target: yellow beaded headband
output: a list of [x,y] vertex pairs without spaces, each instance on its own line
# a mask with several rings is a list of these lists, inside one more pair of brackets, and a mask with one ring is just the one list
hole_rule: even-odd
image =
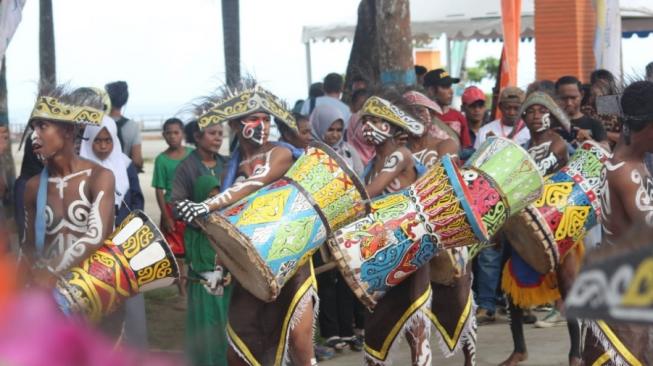
[[424,131],[424,125],[408,115],[399,108],[386,100],[372,95],[364,104],[361,111],[361,115],[369,115],[378,117],[403,129],[415,135],[421,135]]
[[297,131],[296,121],[291,112],[286,109],[278,98],[263,88],[257,86],[253,88],[244,90],[217,102],[198,118],[198,125],[201,130],[210,125],[225,122],[259,112],[263,112],[268,113],[285,124],[293,130]]
[[63,104],[55,97],[42,96],[37,99],[36,103],[29,119],[30,122],[36,119],[41,119],[51,121],[69,123],[93,125],[100,125],[105,112],[101,110],[86,106],[78,106]]

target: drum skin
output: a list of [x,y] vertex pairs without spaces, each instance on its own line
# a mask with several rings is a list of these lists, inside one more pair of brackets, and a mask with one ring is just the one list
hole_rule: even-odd
[[285,283],[296,271],[325,241],[331,232],[369,212],[368,196],[362,184],[355,175],[333,150],[324,144],[312,143],[304,154],[299,158],[282,178],[260,189],[220,212],[211,214],[206,220],[199,220],[200,225],[216,248],[218,257],[244,288],[261,300],[269,302],[275,300]]
[[68,315],[81,315],[93,323],[97,323],[105,316],[113,312],[128,298],[136,294],[171,285],[180,275],[173,252],[152,220],[143,211],[135,210],[129,214],[107,239],[101,247],[78,266],[73,268],[61,277],[53,290],[53,295],[61,310]]
[[467,248],[463,247],[464,248],[452,248],[440,251],[430,260],[430,276],[431,282],[447,286],[453,285],[454,281],[464,275],[466,266],[468,262]]
[[449,156],[445,156],[434,167],[407,189],[374,199],[372,203],[372,213],[336,231],[328,244],[342,274],[358,298],[369,308],[373,308],[384,294],[422,266],[428,263],[439,250],[467,245],[487,238],[481,221],[468,204],[469,198],[460,174]]
[[520,214],[512,218],[505,227],[505,232],[512,246],[523,259],[537,271],[544,274],[554,269],[574,245],[583,239],[587,231],[597,225],[601,217],[600,196],[600,174],[604,163],[610,156],[609,152],[593,141],[586,141],[576,151],[566,166],[546,179],[542,196]]

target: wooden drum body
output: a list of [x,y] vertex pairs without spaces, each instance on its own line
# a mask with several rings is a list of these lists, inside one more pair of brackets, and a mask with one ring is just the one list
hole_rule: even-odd
[[600,175],[603,164],[610,156],[609,152],[593,141],[586,141],[578,148],[565,167],[546,179],[543,192],[540,198],[518,215],[511,218],[505,229],[512,246],[523,259],[537,271],[543,274],[553,271],[571,248],[584,238],[585,234],[599,222],[601,214],[600,200]]
[[461,170],[473,200],[471,204],[481,216],[490,236],[494,235],[505,223],[509,217],[517,213],[541,196],[544,182],[537,169],[537,165],[530,156],[528,152],[510,139],[495,137],[489,137],[469,159]]
[[174,255],[161,233],[149,217],[143,211],[135,210],[129,214],[115,231],[111,234],[100,248],[81,264],[63,275],[53,290],[53,295],[61,310],[68,315],[80,314],[92,322],[97,323],[105,316],[115,311],[126,299],[138,293],[172,285],[178,277],[179,273]]
[[283,285],[296,271],[324,242],[331,232],[369,212],[368,197],[361,182],[333,150],[323,144],[312,143],[305,153],[297,160],[284,177],[255,192],[219,213],[214,213],[199,223],[214,245],[221,261],[236,278],[244,288],[263,301],[273,301],[278,296]]
[[438,163],[412,185],[402,191],[382,196],[372,201],[372,213],[338,230],[328,242],[331,251],[343,276],[359,299],[369,308],[373,308],[377,302],[391,287],[395,286],[422,266],[428,263],[438,250],[468,245],[488,238],[484,226],[469,204],[469,195],[458,170],[449,156],[444,156]]

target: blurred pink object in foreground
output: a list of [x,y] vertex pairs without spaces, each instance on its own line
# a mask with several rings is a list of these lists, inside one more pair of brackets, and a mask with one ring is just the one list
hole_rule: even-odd
[[64,316],[58,309],[49,293],[32,291],[19,294],[0,308],[0,364],[16,366],[113,366],[117,365],[170,366],[184,364],[178,359],[170,359],[120,347],[116,348],[113,343],[84,324]]

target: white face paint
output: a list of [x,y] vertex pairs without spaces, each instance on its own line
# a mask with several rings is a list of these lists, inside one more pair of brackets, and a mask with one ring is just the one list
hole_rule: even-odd
[[545,113],[542,117],[542,125],[540,128],[536,130],[536,132],[540,132],[545,131],[549,129],[551,125],[551,122],[550,113]]
[[[37,131],[35,130],[30,134],[30,138],[32,145],[32,149],[37,148],[41,146],[40,138]],[[45,156],[39,153],[36,153],[36,157],[42,162],[46,160]]]
[[246,119],[247,120],[242,120],[241,123],[243,125],[242,134],[244,138],[250,140],[256,144],[256,145],[260,146],[266,143],[269,136],[266,133],[265,123],[269,123],[269,116],[254,118],[251,116]]
[[371,121],[367,121],[363,128],[363,136],[368,143],[375,145],[380,145],[388,139],[392,137],[390,133],[390,124],[384,121],[381,123],[381,127],[377,128]]

